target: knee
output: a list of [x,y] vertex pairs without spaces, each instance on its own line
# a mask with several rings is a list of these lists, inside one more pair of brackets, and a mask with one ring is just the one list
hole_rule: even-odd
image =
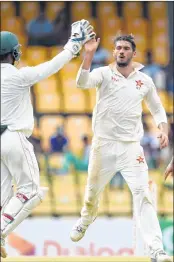
[[138,200],[140,204],[145,203],[152,203],[152,198],[148,187],[144,188],[139,187],[135,188],[132,192],[133,198],[135,202]]
[[95,203],[95,201],[94,197],[87,197],[89,198],[85,199],[85,204],[88,208],[92,207]]
[[85,198],[85,205],[90,208],[91,207],[95,205],[97,201],[97,197],[95,191],[93,190],[89,190],[87,193],[86,197]]
[[38,194],[40,197],[42,201],[45,197],[45,196],[47,193],[49,189],[48,187],[40,187],[38,193]]
[[21,197],[21,195],[24,199],[28,200],[32,198],[36,195],[38,195],[38,196],[41,200],[41,202],[44,198],[48,190],[48,188],[44,187],[38,187],[38,186],[34,188],[30,187],[26,188],[21,188],[19,191],[18,190],[16,195],[19,197]]

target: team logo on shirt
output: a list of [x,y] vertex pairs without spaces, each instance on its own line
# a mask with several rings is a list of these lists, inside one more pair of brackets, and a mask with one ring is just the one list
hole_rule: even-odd
[[144,163],[144,158],[140,156],[136,159],[139,163],[139,164],[142,163]]
[[139,91],[141,87],[143,85],[144,85],[142,81],[140,80],[136,80],[136,87]]
[[112,76],[112,81],[116,82],[120,80],[114,76]]

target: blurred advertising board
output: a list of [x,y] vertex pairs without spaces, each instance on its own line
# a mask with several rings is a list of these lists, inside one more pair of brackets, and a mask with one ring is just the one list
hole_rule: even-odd
[[[71,229],[78,218],[66,218],[68,217],[54,218],[49,218],[33,218],[27,219],[17,228],[15,232],[8,237],[7,251],[9,256],[27,255],[44,256],[84,256],[82,255],[91,256],[120,256],[133,255],[133,223],[132,219],[120,217],[118,218],[106,218],[100,217],[90,226],[82,240],[74,244],[69,237]],[[161,220],[160,223],[163,231],[165,250],[171,255],[173,254],[173,222],[169,221]]]

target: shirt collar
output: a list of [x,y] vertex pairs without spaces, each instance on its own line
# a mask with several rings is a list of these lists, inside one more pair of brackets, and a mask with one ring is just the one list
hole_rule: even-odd
[[2,68],[7,67],[14,67],[12,64],[8,63],[1,63],[1,67],[4,67]]
[[[130,76],[140,70],[145,66],[137,62],[133,62],[133,65],[132,63],[134,70],[129,76]],[[109,64],[109,66],[113,72],[114,71],[117,75],[124,77],[123,76],[117,69],[116,66],[116,62],[112,62],[114,63]]]

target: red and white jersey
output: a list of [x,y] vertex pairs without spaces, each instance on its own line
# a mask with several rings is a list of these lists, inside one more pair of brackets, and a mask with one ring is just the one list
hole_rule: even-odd
[[79,70],[76,81],[79,88],[96,88],[97,96],[95,107],[93,111],[92,128],[94,133],[94,137],[102,138],[111,140],[130,141],[139,141],[144,134],[142,122],[142,102],[144,99],[154,119],[157,126],[163,122],[167,123],[167,119],[165,111],[158,95],[152,79],[145,74],[139,71],[144,66],[135,67],[133,72],[126,78],[116,69],[115,63],[108,66],[98,68],[90,72],[81,68]]
[[1,125],[7,125],[9,130],[13,131],[17,130],[23,132],[28,138],[32,133],[34,125],[33,108],[31,103],[30,92],[30,87],[36,83],[50,76],[55,73],[60,69],[73,58],[72,52],[65,50],[59,54],[49,61],[38,65],[34,67],[25,67],[18,69],[14,66],[10,64],[6,63],[1,63]]

